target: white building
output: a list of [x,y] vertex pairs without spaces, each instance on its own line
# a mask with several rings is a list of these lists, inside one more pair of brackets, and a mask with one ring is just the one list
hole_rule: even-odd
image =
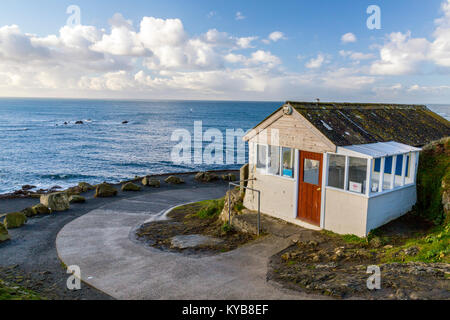
[[[325,229],[338,233],[365,236],[372,230],[410,211],[416,202],[416,178],[419,159],[420,146],[450,135],[450,123],[423,106],[400,105],[316,103],[288,102],[249,132],[244,139],[249,142],[250,161],[248,186],[261,192],[261,212],[312,229]],[[248,190],[243,203],[248,209],[257,210],[258,195]]]

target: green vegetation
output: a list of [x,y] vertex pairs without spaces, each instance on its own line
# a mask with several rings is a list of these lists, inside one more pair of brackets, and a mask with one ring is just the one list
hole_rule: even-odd
[[[434,228],[426,235],[409,238],[402,246],[393,248],[387,251],[382,258],[382,262],[386,263],[393,262],[413,262],[417,261],[420,262],[433,263],[437,262],[450,263],[450,225],[447,223],[446,225],[438,226]],[[413,255],[408,254],[408,252],[413,250],[417,250],[417,254]]]
[[222,227],[222,231],[227,234],[228,233],[233,232],[234,230],[233,226],[228,223],[225,223]]
[[444,223],[445,215],[442,201],[443,191],[443,186],[450,187],[450,138],[446,138],[425,148],[420,157],[419,169],[417,178],[418,200],[417,208],[416,212],[421,216],[437,225]]
[[197,212],[196,216],[203,219],[210,219],[215,218],[220,215],[224,207],[224,198],[221,198],[223,199],[205,201],[198,203],[202,205],[202,208]]
[[8,283],[0,279],[0,300],[40,300],[44,299],[43,297],[32,291],[16,285]]

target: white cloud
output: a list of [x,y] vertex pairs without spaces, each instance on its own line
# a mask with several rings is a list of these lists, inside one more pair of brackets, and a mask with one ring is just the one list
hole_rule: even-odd
[[237,20],[243,20],[247,18],[241,13],[241,12],[237,12],[235,18]]
[[380,60],[376,61],[372,64],[371,71],[373,74],[388,75],[400,75],[412,73],[416,71],[420,63],[426,60],[428,53],[430,43],[425,38],[412,38],[410,32],[404,34],[400,32],[389,34],[389,42],[384,45],[380,50]]
[[263,39],[262,42],[266,44],[270,44],[272,42],[277,42],[280,40],[285,40],[287,39],[284,34],[283,32],[278,31],[274,31],[266,38],[268,39]]
[[374,62],[371,70],[373,74],[388,75],[400,75],[420,73],[423,72],[422,66],[428,63],[432,63],[439,67],[450,68],[450,0],[443,1],[441,8],[444,15],[440,18],[435,20],[436,28],[433,34],[433,39],[429,40],[424,38],[413,38],[411,32],[404,33],[398,32],[389,34],[388,41],[380,48],[380,59]]
[[319,55],[315,58],[310,59],[304,66],[310,69],[316,69],[321,67],[325,61],[325,56],[322,54],[317,54]]
[[375,55],[368,53],[367,54],[365,53],[349,51],[342,50],[338,53],[343,57],[347,57],[352,60],[357,61],[364,60],[368,60],[376,58]]
[[355,43],[357,40],[356,36],[352,33],[348,33],[344,34],[341,38],[341,42],[345,44],[348,43]]

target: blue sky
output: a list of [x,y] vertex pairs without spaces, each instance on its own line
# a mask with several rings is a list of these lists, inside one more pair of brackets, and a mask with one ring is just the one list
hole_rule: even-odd
[[[0,6],[0,73],[0,96],[26,96],[142,98],[274,100],[300,99],[309,100],[319,97],[323,100],[450,103],[450,0],[342,1],[323,0],[317,1],[202,1],[79,1],[43,0],[37,1],[3,0]],[[381,30],[369,30],[366,25],[368,6],[375,4],[381,8]],[[69,5],[77,5],[81,10],[81,26],[65,27],[68,16],[65,11]]]

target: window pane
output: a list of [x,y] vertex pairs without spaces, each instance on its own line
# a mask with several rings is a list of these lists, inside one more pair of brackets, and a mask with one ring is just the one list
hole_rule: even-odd
[[266,169],[267,157],[267,147],[263,145],[257,145],[257,168],[260,169]]
[[268,173],[275,175],[280,175],[280,147],[276,146],[269,146],[269,160]]
[[367,173],[367,159],[350,157],[349,160],[349,186],[348,190],[354,192],[361,193],[365,193],[365,189]]
[[282,151],[282,158],[283,168],[282,175],[284,176],[293,178],[294,176],[294,161],[295,161],[293,149],[289,148],[284,148],[283,146]]
[[335,187],[335,188],[344,189],[345,179],[345,156],[334,155],[330,155],[329,161],[328,178],[328,186]]
[[319,177],[320,165],[320,161],[308,159],[304,159],[304,166],[303,181],[310,184],[319,185]]

